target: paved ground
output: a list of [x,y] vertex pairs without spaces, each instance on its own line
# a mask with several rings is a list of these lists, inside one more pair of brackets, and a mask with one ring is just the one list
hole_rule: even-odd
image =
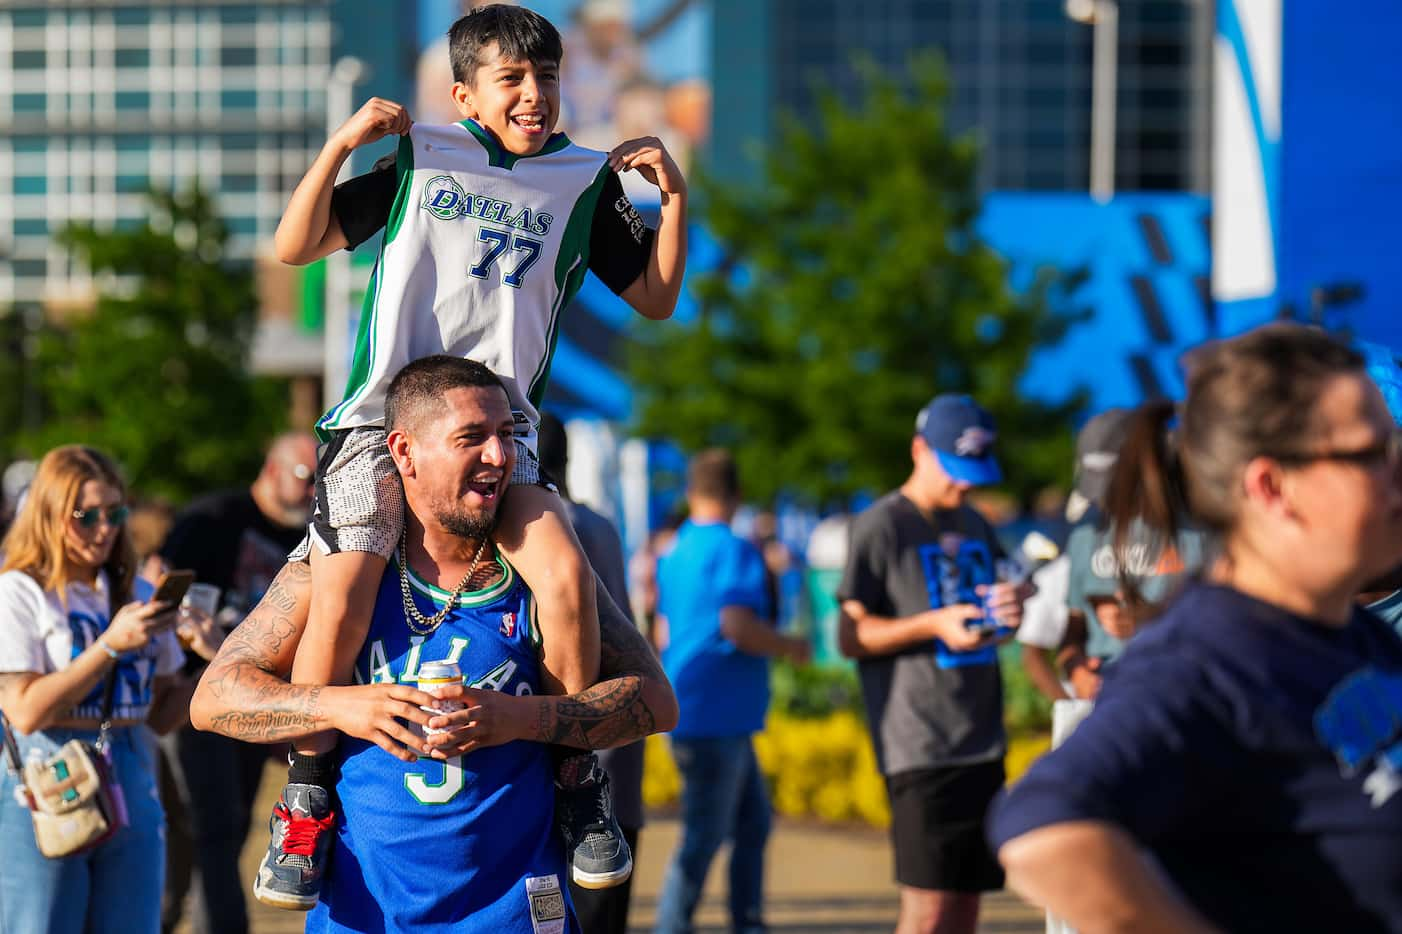
[[[865,828],[834,828],[779,819],[771,839],[767,863],[767,918],[773,931],[792,933],[883,932],[893,930],[898,897],[891,881],[891,858],[885,834]],[[675,845],[679,828],[676,818],[655,817],[644,830],[638,847],[631,930],[642,932],[650,930],[664,867]],[[986,901],[980,931],[986,934],[1039,934],[1044,928],[1040,915],[1010,895],[1002,893]],[[725,858],[723,854],[713,867],[697,922],[699,930],[708,934],[727,930],[724,898]],[[252,930],[257,934],[291,934],[302,931],[302,915],[268,909],[252,901]],[[267,840],[262,834],[252,834],[243,854],[244,878],[250,881]],[[258,807],[260,815],[267,813],[286,772],[269,768]],[[178,929],[178,934],[191,934],[188,924]]]

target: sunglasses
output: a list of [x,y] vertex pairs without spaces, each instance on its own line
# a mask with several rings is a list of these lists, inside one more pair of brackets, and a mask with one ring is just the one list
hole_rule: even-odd
[[1304,465],[1321,461],[1330,461],[1354,464],[1369,469],[1385,465],[1395,466],[1402,462],[1402,431],[1394,430],[1383,440],[1368,447],[1352,450],[1329,450],[1317,452],[1298,452],[1267,455],[1282,464]]
[[130,510],[126,505],[104,508],[100,507],[94,507],[83,510],[75,509],[71,515],[76,518],[83,529],[94,529],[104,517],[109,525],[116,527],[122,526],[128,518]]

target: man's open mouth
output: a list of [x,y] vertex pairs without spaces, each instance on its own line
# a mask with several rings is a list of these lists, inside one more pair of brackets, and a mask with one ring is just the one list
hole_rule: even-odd
[[499,477],[492,479],[470,480],[467,485],[468,490],[488,500],[493,499],[500,493],[501,481]]

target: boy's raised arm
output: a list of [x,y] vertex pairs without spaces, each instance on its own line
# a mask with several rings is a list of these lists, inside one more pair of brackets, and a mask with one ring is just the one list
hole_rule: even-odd
[[275,255],[282,262],[294,265],[304,265],[345,247],[348,242],[331,210],[331,200],[336,178],[343,163],[356,148],[373,143],[390,134],[403,135],[413,126],[408,111],[397,103],[373,97],[332,134],[294,191],[274,236]]
[[679,297],[685,268],[686,252],[686,182],[679,168],[660,140],[655,137],[644,137],[623,142],[609,154],[609,165],[615,171],[637,170],[642,177],[659,188],[661,199],[660,216],[647,266],[639,277],[620,294],[628,304],[645,317],[655,320],[667,319],[672,315]]

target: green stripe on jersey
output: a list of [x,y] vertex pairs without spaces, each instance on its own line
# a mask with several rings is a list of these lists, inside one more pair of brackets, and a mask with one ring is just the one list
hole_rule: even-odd
[[329,430],[335,427],[336,418],[352,404],[355,399],[367,389],[374,357],[379,288],[386,249],[395,238],[405,218],[412,185],[414,161],[412,138],[406,133],[400,139],[395,163],[398,185],[388,216],[384,235],[364,298],[347,385],[341,402],[324,415],[317,425],[316,433],[323,442],[330,439]]
[[[498,551],[494,559],[503,572],[500,580],[484,589],[462,593],[458,596],[456,606],[461,607],[470,607],[488,604],[499,598],[513,587],[516,579],[514,569]],[[412,589],[432,600],[437,605],[443,604],[451,593],[423,579],[410,567],[408,577]]]
[[530,382],[527,397],[533,406],[539,410],[548,385],[549,375],[558,338],[561,312],[579,291],[587,274],[590,254],[590,236],[602,189],[612,170],[606,160],[590,185],[578,198],[568,220],[557,257],[555,275],[559,292],[549,323],[547,348],[540,365]]
[[490,167],[512,170],[517,162],[523,159],[538,157],[558,152],[571,144],[565,133],[559,132],[552,135],[538,152],[527,154],[515,154],[504,149],[493,135],[474,120],[470,118],[460,122],[481,144],[487,150]]
[[393,241],[405,217],[409,195],[412,185],[412,176],[414,168],[414,150],[411,136],[406,133],[400,137],[396,161],[396,170],[398,174],[398,186],[395,198],[392,204],[386,226],[385,243]]

